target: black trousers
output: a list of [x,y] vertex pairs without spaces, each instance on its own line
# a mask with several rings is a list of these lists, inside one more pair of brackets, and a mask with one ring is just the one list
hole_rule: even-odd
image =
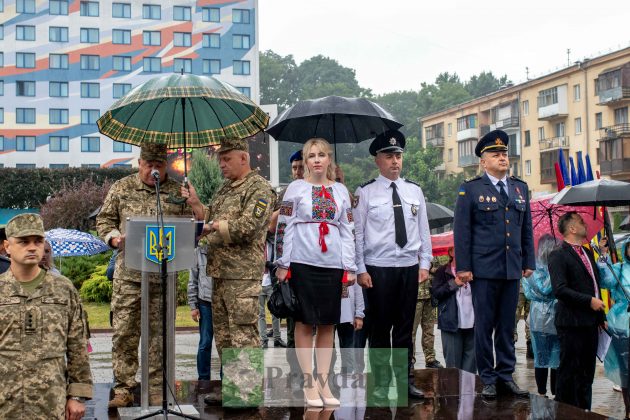
[[556,400],[582,408],[590,410],[591,406],[592,388],[596,364],[596,354],[598,342],[598,326],[585,326],[583,327],[557,327],[558,336],[560,343],[560,363],[557,371]]
[[[412,344],[412,335],[418,289],[419,264],[408,267],[385,267],[365,266],[371,277],[373,287],[366,290],[368,312],[365,317],[370,321],[369,332],[370,360],[373,369],[390,364],[383,362],[390,359],[397,377],[401,374],[407,376],[412,367],[411,362],[413,353]],[[391,348],[396,349],[392,355]],[[384,381],[388,375],[385,373]]]

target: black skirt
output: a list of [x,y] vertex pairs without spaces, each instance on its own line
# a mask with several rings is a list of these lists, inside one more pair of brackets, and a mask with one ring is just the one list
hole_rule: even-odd
[[299,302],[299,312],[293,319],[309,325],[333,325],[338,324],[340,320],[342,285],[343,269],[338,269],[321,267],[297,263],[291,263],[291,277],[289,283]]

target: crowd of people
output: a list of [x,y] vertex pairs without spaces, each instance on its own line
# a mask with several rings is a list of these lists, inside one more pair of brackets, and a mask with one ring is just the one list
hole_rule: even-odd
[[[189,276],[188,297],[192,320],[199,322],[198,380],[209,381],[213,339],[220,359],[228,348],[265,349],[272,337],[274,347],[294,349],[305,405],[312,407],[341,405],[332,388],[335,332],[342,350],[341,362],[342,374],[353,375],[364,371],[363,349],[367,346],[371,372],[369,397],[385,405],[396,387],[398,398],[424,399],[415,379],[416,330],[421,326],[426,368],[443,368],[435,356],[433,331],[436,317],[446,366],[478,374],[483,385],[481,396],[489,400],[506,395],[521,397],[530,395],[514,382],[515,330],[520,292],[530,303],[528,315],[538,394],[590,410],[597,347],[601,334],[610,334],[612,343],[605,357],[606,376],[621,387],[627,414],[630,410],[628,387],[628,301],[630,246],[624,245],[620,263],[608,265],[606,241],[602,241],[598,260],[586,243],[586,224],[577,212],[567,212],[557,221],[561,239],[548,234],[540,238],[535,252],[527,183],[508,175],[508,135],[499,129],[482,136],[475,149],[484,173],[460,185],[455,206],[454,244],[440,264],[433,258],[425,198],[421,186],[402,177],[405,136],[394,129],[376,136],[369,149],[380,174],[349,193],[329,142],[315,137],[289,158],[294,181],[278,193],[250,166],[248,144],[245,140],[224,140],[216,153],[225,182],[210,204],[201,203],[193,186],[176,184],[166,173],[166,147],[152,144],[141,149],[138,173],[114,182],[95,221],[98,234],[116,251],[113,261],[112,327],[112,358],[114,385],[109,408],[127,407],[134,403],[140,332],[140,274],[124,267],[125,219],[135,215],[155,215],[155,171],[161,186],[159,199],[165,215],[192,215],[205,227],[197,238],[196,263]],[[79,296],[71,283],[54,268],[50,245],[46,246],[42,220],[37,214],[23,214],[9,221],[2,244],[10,258],[0,257],[7,270],[0,277],[0,366],[6,377],[0,397],[0,411],[21,416],[27,409],[35,417],[82,418],[85,399],[93,396],[87,349],[88,332]],[[160,288],[155,275],[150,290],[149,384],[150,405],[162,403]],[[287,320],[287,342],[282,339],[279,320],[274,318],[268,333],[265,306],[276,282],[287,282],[300,305]],[[600,288],[610,288],[614,304],[606,317]],[[42,367],[28,385],[15,382],[34,366]],[[221,395],[207,395],[207,404],[220,402]],[[21,398],[5,398],[12,393]]]

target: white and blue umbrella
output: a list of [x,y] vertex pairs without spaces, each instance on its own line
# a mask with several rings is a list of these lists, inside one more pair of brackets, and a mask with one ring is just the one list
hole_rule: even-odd
[[88,233],[76,230],[57,228],[46,231],[46,238],[50,243],[55,257],[72,257],[77,256],[92,255],[107,251],[109,248],[107,244],[98,238]]

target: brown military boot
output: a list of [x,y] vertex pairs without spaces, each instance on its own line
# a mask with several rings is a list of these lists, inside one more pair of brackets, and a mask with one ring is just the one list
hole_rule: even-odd
[[115,408],[128,407],[133,404],[133,398],[132,394],[128,391],[124,390],[119,390],[115,392],[113,399],[108,402],[108,408]]

